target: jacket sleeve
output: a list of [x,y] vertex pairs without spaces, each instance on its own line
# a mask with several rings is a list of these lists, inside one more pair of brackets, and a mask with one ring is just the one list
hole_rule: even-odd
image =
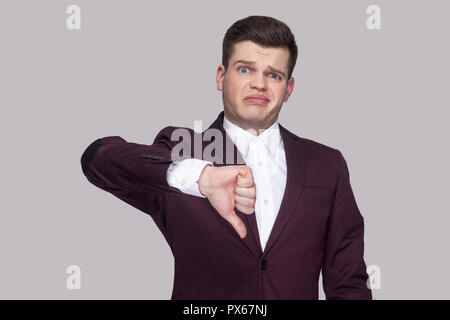
[[152,145],[139,144],[129,142],[118,136],[104,137],[96,140],[89,145],[81,156],[81,164],[82,170],[88,181],[97,187],[110,193],[136,208],[152,216],[158,226],[164,234],[165,220],[164,214],[168,195],[181,192],[168,185],[166,177],[167,170],[171,163],[171,152],[173,145],[177,143],[171,141],[171,133],[175,127],[166,127],[159,132]]
[[324,292],[327,300],[336,299],[371,300],[372,296],[371,290],[367,286],[368,275],[366,269],[366,265],[363,258],[364,252],[364,222],[356,203],[350,183],[348,167],[346,162],[340,151],[336,150],[338,154],[340,170],[334,197],[332,211],[328,222],[328,226],[324,262],[322,270]]

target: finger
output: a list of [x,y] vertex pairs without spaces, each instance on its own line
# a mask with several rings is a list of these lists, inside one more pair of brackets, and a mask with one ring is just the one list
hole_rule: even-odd
[[235,205],[238,210],[245,214],[250,215],[248,214],[253,214],[255,211],[254,207],[248,207],[237,203],[236,205]]
[[247,207],[254,208],[256,200],[252,198],[247,198],[239,195],[235,195],[235,204],[239,204]]
[[253,181],[253,175],[252,170],[251,168],[247,166],[247,172],[246,177],[251,180]]
[[256,190],[255,186],[248,188],[244,188],[237,186],[236,186],[235,190],[235,194],[248,198],[255,199],[256,197]]
[[233,209],[233,213],[228,215],[224,217],[233,227],[241,238],[245,238],[247,233],[247,231],[244,223],[236,214]]
[[244,166],[239,166],[239,174],[243,176],[244,178],[248,178],[253,180],[253,177],[252,170],[249,166],[243,165]]
[[253,178],[251,177],[245,177],[241,175],[238,175],[237,180],[237,186],[240,187],[245,188],[252,187],[254,184]]

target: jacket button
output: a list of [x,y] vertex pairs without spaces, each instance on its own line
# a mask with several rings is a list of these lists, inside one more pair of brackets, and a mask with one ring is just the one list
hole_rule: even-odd
[[261,262],[260,266],[261,270],[266,270],[268,266],[267,260],[266,259],[262,259]]

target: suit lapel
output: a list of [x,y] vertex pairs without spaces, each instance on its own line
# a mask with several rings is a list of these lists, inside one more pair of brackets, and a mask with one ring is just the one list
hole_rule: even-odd
[[[306,158],[304,145],[298,138],[279,124],[280,132],[284,146],[286,158],[287,176],[286,187],[278,214],[268,240],[264,251],[264,255],[267,253],[276,241],[284,227],[293,213],[303,187],[306,168]],[[218,154],[218,158],[223,159],[222,164],[218,163],[214,163],[215,166],[232,165],[240,165],[245,164],[242,155],[226,133],[223,127],[223,122],[224,112],[222,111],[214,123],[208,129],[217,129],[222,132],[223,140],[223,150],[217,150]],[[242,241],[247,248],[258,258],[263,254],[255,214],[247,215],[235,209],[237,214],[246,224],[248,230],[248,234]],[[227,155],[227,144],[233,147],[228,149],[229,153],[233,149],[233,155]],[[226,159],[233,159],[232,163],[227,163]],[[210,142],[206,142],[204,146]]]
[[306,169],[306,151],[303,142],[283,127],[279,125],[285,151],[287,172],[287,178],[285,190],[278,214],[275,221],[264,251],[264,256],[271,249],[294,211],[304,185]]
[[[222,111],[216,120],[208,129],[216,129],[221,131],[223,139],[223,146],[222,150],[214,150],[218,152],[217,156],[221,161],[222,163],[214,163],[214,166],[237,165],[245,165],[245,161],[241,153],[228,135],[223,127],[223,122],[224,112]],[[243,239],[239,239],[247,248],[252,255],[258,258],[261,256],[262,252],[255,214],[248,215],[241,212],[235,208],[236,213],[246,225],[247,231],[247,236]],[[231,156],[227,152],[234,152]],[[226,146],[232,146],[231,148],[227,148]],[[209,142],[208,142],[203,146],[205,147]],[[226,160],[232,159],[231,162]],[[238,237],[237,233],[235,237]]]

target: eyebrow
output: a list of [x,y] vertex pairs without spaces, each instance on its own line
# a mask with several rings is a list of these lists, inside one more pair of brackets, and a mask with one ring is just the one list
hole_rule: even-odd
[[[253,61],[242,60],[238,60],[234,62],[232,66],[237,65],[235,64],[241,63],[250,65],[254,65],[256,63]],[[278,73],[281,74],[285,79],[286,77],[286,76],[284,72],[280,70],[276,69],[271,66],[268,66],[268,69],[272,72]]]

